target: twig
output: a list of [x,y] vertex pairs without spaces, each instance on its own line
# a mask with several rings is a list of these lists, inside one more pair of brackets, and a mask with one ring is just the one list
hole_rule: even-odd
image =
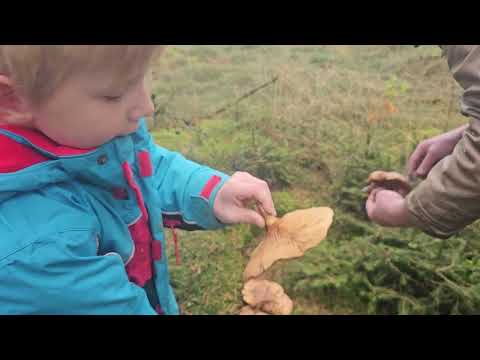
[[[233,102],[224,106],[221,108],[211,113],[201,116],[195,118],[207,119],[211,118],[224,112],[230,108],[236,105],[247,98],[253,95],[259,91],[271,85],[276,82],[279,78],[279,76],[275,76],[275,77],[268,81],[249,91],[238,98]],[[179,117],[169,112],[165,109],[163,113],[164,115],[168,116],[174,120],[183,122],[186,126],[190,127],[193,123],[193,118],[191,120]]]
[[253,95],[259,91],[276,82],[279,78],[279,76],[277,76],[265,83],[255,88],[244,94],[237,99],[232,103],[225,106],[211,113],[201,117],[203,118],[201,119],[207,119],[222,113],[229,109],[231,107],[238,104],[238,103],[247,98]]

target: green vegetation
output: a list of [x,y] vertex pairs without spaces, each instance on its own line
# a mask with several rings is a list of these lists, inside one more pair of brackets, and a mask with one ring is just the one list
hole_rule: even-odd
[[[480,311],[480,229],[475,224],[449,240],[433,239],[417,231],[384,229],[369,223],[364,210],[365,196],[361,191],[370,172],[378,169],[402,171],[409,156],[419,141],[450,129],[467,121],[459,113],[457,101],[460,91],[448,72],[446,63],[437,47],[385,46],[236,46],[183,46],[171,46],[155,67],[153,84],[156,107],[154,135],[160,145],[179,151],[192,159],[230,173],[238,170],[247,171],[268,181],[272,188],[278,212],[282,214],[295,209],[329,205],[337,214],[328,239],[301,259],[274,266],[273,275],[296,303],[295,314],[471,314]],[[172,279],[184,314],[235,314],[241,306],[242,273],[250,252],[257,244],[263,231],[249,226],[236,226],[217,232],[179,232],[183,266],[177,266],[170,248]],[[215,116],[208,116],[277,76],[277,81]]]

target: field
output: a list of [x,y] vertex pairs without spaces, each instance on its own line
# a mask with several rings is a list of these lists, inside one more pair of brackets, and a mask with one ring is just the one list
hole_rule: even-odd
[[[335,210],[335,221],[327,239],[303,258],[274,266],[273,275],[295,302],[295,314],[472,314],[480,311],[480,229],[475,224],[448,240],[433,239],[414,230],[389,230],[370,224],[364,212],[365,195],[361,192],[369,172],[379,169],[403,171],[406,161],[418,142],[453,128],[468,121],[459,112],[458,98],[461,92],[449,73],[440,49],[434,46],[346,46],[181,45],[170,46],[154,68],[152,87],[156,109],[153,131],[157,143],[167,148],[180,151],[189,158],[229,173],[240,170],[249,172],[269,182],[279,214],[314,206],[329,206]],[[242,225],[215,232],[179,232],[182,266],[176,265],[170,248],[172,280],[183,314],[235,314],[241,306],[241,276],[250,252],[258,242],[264,230]]]

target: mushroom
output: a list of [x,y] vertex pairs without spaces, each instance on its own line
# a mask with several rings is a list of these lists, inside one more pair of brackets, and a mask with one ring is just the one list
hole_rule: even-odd
[[368,180],[368,186],[363,191],[370,193],[374,188],[378,187],[382,187],[391,190],[395,191],[405,196],[412,190],[411,181],[400,173],[395,172],[375,171],[369,175]]
[[240,311],[239,315],[249,316],[258,315],[269,315],[268,313],[258,310],[256,310],[250,306],[244,306]]
[[[269,313],[275,315],[291,315],[293,308],[293,302],[285,293],[282,287],[277,283],[266,280],[262,280],[252,279],[246,283],[242,291],[242,294],[245,302],[250,305],[251,312],[254,314],[247,314],[250,315],[257,314],[260,312]],[[242,310],[244,314],[249,310],[244,307]]]
[[252,253],[243,275],[245,282],[253,278],[257,278],[273,265],[276,261],[301,257],[308,250],[319,244],[325,238],[330,227],[333,221],[333,210],[326,207],[314,208],[303,210],[298,210],[287,214],[281,219],[268,215],[260,206],[258,211],[264,216],[267,229],[267,233],[263,240]]

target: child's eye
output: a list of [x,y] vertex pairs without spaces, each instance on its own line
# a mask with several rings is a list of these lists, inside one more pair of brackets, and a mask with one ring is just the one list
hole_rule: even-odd
[[103,99],[109,102],[117,102],[121,100],[122,98],[121,94],[120,96],[103,96]]

